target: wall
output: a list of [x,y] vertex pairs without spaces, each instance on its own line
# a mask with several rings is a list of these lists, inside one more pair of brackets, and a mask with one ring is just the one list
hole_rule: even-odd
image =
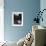
[[4,40],[4,5],[3,1],[5,0],[0,0],[0,42],[3,42]]
[[[40,10],[40,0],[4,0],[4,34],[5,38],[4,36],[5,40],[10,41],[17,41],[21,38],[25,36],[30,30],[31,32],[32,26],[32,21],[35,16],[36,18],[36,14],[34,14]],[[12,26],[12,12],[15,11],[15,12],[18,11],[16,12],[20,11],[21,13],[21,10],[24,14],[24,25],[22,27],[18,27]]]
[[[45,21],[46,17],[46,10],[43,12],[42,18],[43,16],[43,23],[41,20],[40,25],[41,25],[46,27],[46,19]],[[46,9],[46,4],[46,0],[41,0],[40,3],[40,7],[41,11],[44,9]]]

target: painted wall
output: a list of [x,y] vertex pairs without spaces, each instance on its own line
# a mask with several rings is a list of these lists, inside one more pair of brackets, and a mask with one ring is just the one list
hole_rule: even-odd
[[[40,25],[41,25],[46,27],[46,19],[45,21],[46,17],[46,10],[43,12],[42,18],[43,16],[43,23],[41,20]],[[46,4],[46,0],[41,0],[40,3],[40,7],[41,11],[44,9],[46,9]]]
[[5,0],[0,0],[0,42],[4,41],[4,2],[3,1]]
[[[4,31],[5,33],[4,34],[5,38],[4,36],[5,40],[10,41],[17,41],[21,38],[25,36],[30,30],[31,32],[32,26],[32,21],[35,16],[36,18],[36,14],[35,13],[39,11],[40,7],[40,0],[4,0]],[[19,12],[17,11],[21,12],[21,11],[25,14],[23,15],[24,17],[24,25],[22,27],[18,27],[12,26],[12,13],[13,11],[17,12],[15,11]]]

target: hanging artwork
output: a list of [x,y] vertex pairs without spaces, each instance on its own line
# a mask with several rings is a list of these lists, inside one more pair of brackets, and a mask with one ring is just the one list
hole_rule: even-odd
[[12,12],[12,25],[15,26],[23,26],[23,12]]

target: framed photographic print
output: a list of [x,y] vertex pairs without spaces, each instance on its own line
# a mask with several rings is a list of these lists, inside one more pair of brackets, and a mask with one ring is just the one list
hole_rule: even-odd
[[12,12],[12,26],[23,26],[23,12]]

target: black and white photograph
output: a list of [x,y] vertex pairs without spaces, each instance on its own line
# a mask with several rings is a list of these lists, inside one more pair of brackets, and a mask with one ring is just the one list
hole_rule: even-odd
[[13,12],[12,15],[12,25],[15,26],[23,26],[23,12]]

